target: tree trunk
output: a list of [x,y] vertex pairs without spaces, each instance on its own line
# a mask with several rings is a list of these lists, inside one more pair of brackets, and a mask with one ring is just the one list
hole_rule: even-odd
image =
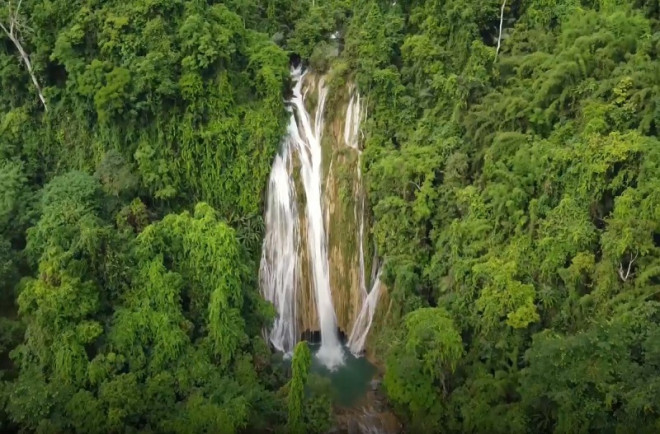
[[[0,27],[13,43],[19,52],[21,58],[25,64],[32,81],[37,91],[40,100],[44,107],[45,111],[48,111],[47,104],[40,85],[34,72],[32,66],[29,56],[22,46],[17,34],[16,30],[19,25],[18,16],[19,8],[20,10],[21,0],[14,11],[9,10],[9,30],[0,22]],[[11,1],[8,6],[11,10]]]
[[18,50],[21,57],[27,68],[28,72],[37,91],[39,97],[44,107],[45,111],[48,111],[47,104],[42,92],[41,88],[35,75],[28,55],[23,48],[20,42],[16,38],[11,35],[8,35]]
[[501,42],[503,26],[503,20],[504,12],[506,5],[506,0],[504,0],[502,4],[501,11],[500,19],[499,32],[496,51],[495,61],[496,61],[501,47]]

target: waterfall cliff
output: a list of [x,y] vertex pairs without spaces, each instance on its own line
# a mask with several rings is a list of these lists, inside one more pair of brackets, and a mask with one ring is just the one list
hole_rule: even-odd
[[318,356],[330,369],[342,363],[343,353],[339,333],[347,337],[349,349],[357,355],[363,351],[381,290],[380,280],[376,276],[375,259],[371,259],[365,189],[362,178],[360,125],[365,113],[364,101],[354,85],[329,87],[326,78],[296,69],[292,73],[294,86],[289,105],[291,116],[287,134],[274,161],[267,192],[266,229],[260,272],[262,294],[275,305],[278,315],[269,331],[269,338],[275,348],[288,353],[304,333],[319,332],[322,341]]

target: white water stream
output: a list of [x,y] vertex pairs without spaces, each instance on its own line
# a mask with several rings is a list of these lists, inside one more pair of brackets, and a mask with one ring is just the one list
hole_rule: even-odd
[[[291,353],[299,337],[296,325],[298,321],[296,309],[299,285],[301,281],[300,271],[301,245],[305,242],[299,229],[299,215],[294,177],[294,156],[299,163],[299,171],[305,198],[306,248],[321,337],[321,345],[317,355],[320,361],[331,370],[341,365],[344,359],[344,351],[337,334],[337,322],[332,300],[326,229],[329,212],[324,213],[322,186],[322,154],[321,141],[324,128],[324,119],[327,90],[322,77],[315,88],[317,100],[313,122],[305,106],[305,102],[309,88],[303,93],[303,72],[298,68],[291,73],[295,84],[289,105],[292,113],[282,149],[275,159],[269,181],[267,204],[265,219],[266,231],[260,268],[260,282],[264,297],[273,303],[279,315],[269,332],[269,338],[275,348],[286,353]],[[358,223],[359,269],[360,296],[362,308],[353,326],[348,343],[349,350],[357,355],[362,353],[373,317],[380,292],[379,274],[375,280],[371,292],[367,293],[365,273],[364,246],[365,193],[363,192],[359,143],[360,123],[364,112],[358,92],[352,92],[346,114],[344,133],[345,144],[358,152],[357,179],[355,216]]]
[[360,94],[351,92],[351,97],[347,108],[344,132],[344,141],[347,146],[354,149],[358,152],[357,173],[357,187],[355,191],[355,208],[354,212],[358,227],[359,281],[360,287],[361,309],[355,321],[347,343],[348,348],[354,355],[358,356],[362,354],[376,309],[381,290],[380,279],[380,271],[376,272],[376,255],[372,264],[372,286],[371,291],[367,293],[365,269],[364,246],[364,220],[366,212],[365,205],[366,196],[362,180],[361,161],[362,153],[359,144],[360,125],[362,120],[363,110]]
[[365,194],[363,189],[361,165],[361,159],[362,153],[359,144],[359,131],[362,115],[362,107],[360,101],[360,94],[351,92],[354,89],[350,89],[351,95],[347,109],[344,125],[344,139],[346,146],[355,150],[358,154],[357,169],[356,168],[357,180],[355,191],[355,202],[354,215],[355,221],[358,221],[358,231],[357,235],[358,243],[359,271],[359,285],[361,301],[364,301],[367,295],[365,272],[364,247]]
[[355,355],[359,355],[363,352],[366,341],[373,319],[377,306],[381,290],[380,275],[379,271],[373,284],[371,290],[363,301],[361,310],[355,322],[348,341],[349,350]]
[[[305,207],[307,227],[307,249],[321,336],[321,346],[316,356],[331,370],[342,364],[344,355],[337,331],[337,324],[330,286],[328,253],[324,224],[321,188],[322,180],[322,154],[321,141],[324,124],[324,114],[327,90],[322,78],[317,85],[317,103],[314,122],[305,107],[302,89],[304,75],[299,68],[293,71],[294,89],[290,103],[293,110],[282,152],[282,159],[295,151],[300,163],[300,173],[305,195]],[[261,263],[262,289],[264,296],[274,304],[278,312],[278,318],[270,333],[271,342],[277,348],[290,353],[297,340],[295,331],[297,319],[295,312],[297,281],[297,257],[300,240],[295,227],[296,223],[281,222],[278,217],[297,220],[295,200],[291,201],[280,192],[295,192],[294,180],[290,170],[284,177],[279,167],[286,167],[276,158],[269,188],[266,218],[267,231]]]
[[293,168],[291,155],[293,148],[288,136],[283,145],[282,152],[275,157],[270,176],[266,208],[265,222],[267,229],[263,247],[260,268],[260,283],[264,297],[273,303],[278,313],[269,334],[269,339],[277,350],[287,353],[292,351],[298,339],[296,327],[296,302],[300,268],[298,252],[299,228],[299,219],[296,201],[295,186],[289,174]]

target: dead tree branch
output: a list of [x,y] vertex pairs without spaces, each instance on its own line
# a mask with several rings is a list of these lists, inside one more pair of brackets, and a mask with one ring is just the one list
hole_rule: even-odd
[[631,273],[632,266],[639,254],[637,251],[633,258],[632,252],[630,255],[630,259],[627,266],[627,268],[624,272],[624,268],[623,263],[620,263],[618,271],[619,277],[623,280],[621,281],[625,282],[635,273]]
[[8,12],[8,28],[0,21],[0,27],[18,50],[19,54],[25,65],[40,99],[44,107],[45,111],[48,111],[46,100],[43,94],[42,90],[32,66],[28,53],[25,51],[21,42],[19,33],[22,26],[19,17],[19,13],[22,1],[23,0],[19,0],[15,9],[12,8],[12,3],[11,0],[7,2]]
[[503,26],[503,22],[504,12],[506,5],[506,0],[504,0],[501,7],[500,23],[499,28],[499,32],[496,51],[495,60],[496,62],[501,46],[501,42]]

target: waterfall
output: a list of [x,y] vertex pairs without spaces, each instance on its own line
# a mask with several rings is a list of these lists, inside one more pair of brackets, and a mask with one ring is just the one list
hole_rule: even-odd
[[[367,295],[366,288],[365,268],[364,249],[364,229],[365,207],[365,196],[362,190],[361,169],[360,167],[361,163],[361,153],[358,157],[358,163],[357,174],[358,184],[360,187],[357,191],[359,202],[356,203],[356,213],[359,213],[358,235],[357,233],[358,241],[359,275],[359,282],[362,302]],[[357,209],[357,203],[359,203],[360,207],[359,212]]]
[[361,301],[363,302],[367,295],[365,272],[364,247],[364,228],[365,206],[365,195],[363,189],[361,166],[361,159],[362,153],[359,144],[359,130],[362,114],[362,107],[359,93],[353,93],[352,86],[349,90],[351,96],[347,108],[344,126],[344,139],[346,146],[355,150],[358,154],[358,158],[356,172],[357,187],[355,190],[355,200],[354,217],[358,224],[358,234],[357,232],[359,271],[358,276]]
[[330,370],[343,363],[343,350],[338,338],[336,320],[330,287],[329,274],[329,264],[323,217],[321,188],[322,178],[322,152],[321,143],[327,89],[322,78],[318,84],[317,105],[313,127],[309,115],[304,105],[304,99],[301,93],[303,79],[299,69],[294,72],[294,78],[297,82],[293,90],[293,96],[291,100],[297,115],[297,121],[295,128],[291,128],[290,132],[295,133],[293,139],[298,148],[301,164],[301,172],[306,199],[308,253],[310,258],[314,290],[321,334],[321,347],[316,355]]
[[351,88],[349,91],[351,95],[347,109],[345,122],[344,135],[344,140],[346,145],[356,150],[360,151],[359,144],[359,131],[362,115],[363,108],[362,108],[360,96],[359,92],[353,93]]
[[372,263],[372,290],[367,294],[366,284],[364,250],[364,235],[365,201],[366,196],[362,182],[361,163],[362,154],[359,144],[359,129],[362,118],[363,109],[361,103],[360,94],[352,92],[347,109],[344,130],[344,141],[347,146],[354,149],[358,152],[358,159],[356,172],[357,178],[357,184],[355,200],[356,205],[354,211],[355,217],[358,222],[358,231],[357,235],[358,245],[359,273],[360,297],[362,305],[360,312],[354,323],[348,342],[349,350],[358,357],[363,352],[367,336],[373,320],[381,290],[380,279],[380,271],[376,272],[377,268],[377,257],[374,250],[374,259]]
[[[268,338],[276,349],[285,353],[291,353],[300,336],[299,321],[308,312],[300,312],[299,295],[306,297],[307,289],[300,284],[309,281],[314,307],[303,306],[302,310],[314,308],[321,336],[321,345],[317,353],[319,360],[331,370],[343,364],[344,352],[337,333],[337,321],[330,284],[330,264],[328,248],[328,239],[331,215],[329,206],[324,206],[322,154],[321,141],[323,137],[327,88],[323,78],[303,88],[304,75],[300,67],[292,70],[292,78],[295,83],[288,106],[291,114],[286,136],[272,166],[267,194],[265,221],[266,230],[260,267],[260,283],[263,296],[273,303],[278,315],[268,333]],[[372,290],[368,293],[364,251],[366,200],[361,171],[360,124],[365,111],[360,95],[352,85],[349,89],[350,96],[344,119],[343,138],[345,145],[358,153],[354,193],[355,204],[353,212],[356,224],[357,252],[359,269],[357,287],[352,287],[361,308],[351,330],[348,347],[352,353],[359,355],[363,350],[376,308],[380,292],[380,273],[376,274],[377,256],[373,261],[371,273]],[[316,96],[314,117],[307,111],[308,93]],[[309,278],[304,280],[301,271],[303,257],[309,264]]]
[[[329,266],[321,192],[322,174],[322,156],[321,141],[324,125],[324,114],[327,91],[323,78],[319,82],[317,88],[317,105],[313,124],[304,104],[306,95],[302,94],[303,76],[300,68],[296,68],[292,74],[295,84],[290,104],[293,111],[284,143],[283,156],[295,150],[300,163],[300,173],[305,195],[305,207],[307,227],[307,250],[321,335],[321,346],[316,356],[331,370],[342,364],[344,355],[337,332],[337,325],[330,287]],[[291,351],[296,339],[295,326],[296,280],[295,276],[297,263],[293,258],[286,264],[277,263],[291,253],[289,240],[293,240],[293,245],[301,243],[294,223],[283,223],[277,218],[297,220],[294,200],[287,203],[288,211],[272,211],[271,206],[285,207],[284,199],[270,197],[285,190],[289,193],[295,192],[291,172],[282,177],[280,166],[287,167],[276,160],[272,170],[271,180],[282,185],[269,188],[267,206],[266,236],[261,267],[262,279],[262,291],[265,297],[275,305],[279,316],[270,333],[270,339],[275,347],[284,351]],[[293,341],[289,341],[288,336],[293,336]]]
[[289,174],[292,169],[291,153],[292,143],[287,136],[280,154],[275,157],[269,180],[265,221],[267,229],[263,247],[260,268],[260,282],[264,297],[273,303],[278,315],[269,333],[269,338],[275,348],[286,353],[292,352],[297,341],[296,320],[296,301],[299,278],[298,240],[299,236],[298,224],[299,220],[296,202],[295,186]]
[[380,276],[380,271],[379,271],[373,284],[371,290],[363,302],[361,310],[355,322],[348,341],[349,350],[355,355],[359,355],[363,352],[367,336],[369,332],[377,306],[378,300],[380,296],[381,289]]

